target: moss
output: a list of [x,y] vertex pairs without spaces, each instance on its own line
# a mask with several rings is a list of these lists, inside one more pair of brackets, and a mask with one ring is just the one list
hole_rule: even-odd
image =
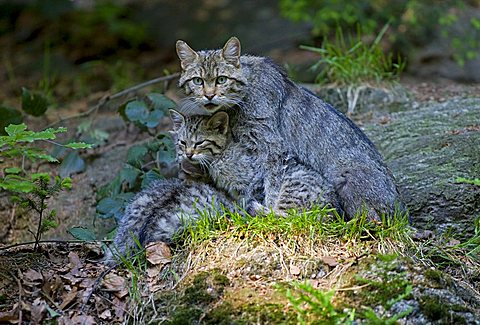
[[443,280],[443,275],[441,271],[431,268],[429,269],[427,269],[424,273],[424,275],[426,279],[431,281],[432,283],[433,284],[437,286],[441,286],[444,281]]

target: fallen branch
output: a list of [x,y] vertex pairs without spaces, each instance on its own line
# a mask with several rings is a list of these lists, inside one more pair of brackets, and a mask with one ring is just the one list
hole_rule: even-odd
[[[92,241],[76,240],[42,240],[38,242],[38,244],[47,243],[67,243],[65,244],[72,243],[100,243],[111,242],[111,240],[96,240]],[[26,242],[14,244],[8,246],[0,247],[0,251],[7,250],[11,248],[22,246],[33,245],[35,244],[35,241],[29,241],[31,242]]]
[[101,98],[97,104],[86,111],[81,113],[70,116],[63,118],[61,118],[57,121],[50,124],[45,128],[53,127],[67,120],[79,118],[87,116],[106,105],[110,101],[120,98],[138,90],[157,83],[169,81],[175,79],[179,77],[180,73],[175,73],[170,75],[153,79],[145,82],[123,90],[112,95],[108,95]]

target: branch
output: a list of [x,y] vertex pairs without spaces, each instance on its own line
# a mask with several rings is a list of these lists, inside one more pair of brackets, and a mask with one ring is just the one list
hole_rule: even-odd
[[89,115],[100,108],[106,105],[108,102],[122,97],[138,90],[157,83],[162,82],[173,80],[179,77],[181,73],[175,73],[170,75],[153,79],[126,89],[112,95],[108,95],[101,98],[97,104],[86,111],[78,114],[59,119],[59,120],[48,125],[46,128],[50,128],[55,126],[67,120],[85,117]]
[[[111,240],[96,240],[92,241],[76,240],[42,240],[38,242],[39,244],[46,243],[88,243],[93,242],[98,243],[98,242],[102,243],[107,242],[111,242]],[[0,251],[7,250],[11,248],[22,246],[25,246],[35,244],[35,241],[29,241],[31,242],[26,242],[14,244],[8,246],[0,247]]]

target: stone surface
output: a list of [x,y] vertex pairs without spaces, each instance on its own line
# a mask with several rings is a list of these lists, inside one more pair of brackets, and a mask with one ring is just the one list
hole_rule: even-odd
[[406,111],[392,114],[381,123],[366,125],[365,131],[383,155],[396,178],[401,193],[410,210],[414,226],[443,232],[451,228],[458,234],[473,232],[474,219],[480,215],[480,187],[457,182],[457,176],[471,179],[480,177],[480,98],[450,100],[442,103],[433,103]]

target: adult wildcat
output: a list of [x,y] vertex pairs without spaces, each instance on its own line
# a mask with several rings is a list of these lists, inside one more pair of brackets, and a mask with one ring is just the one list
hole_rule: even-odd
[[182,71],[179,84],[194,107],[199,106],[206,112],[211,114],[221,109],[226,110],[232,119],[232,134],[236,142],[243,143],[245,150],[254,152],[257,146],[267,150],[270,143],[281,143],[287,153],[299,159],[301,163],[314,169],[332,184],[339,197],[344,210],[351,218],[361,209],[365,209],[372,220],[380,221],[382,214],[393,214],[397,206],[401,206],[398,191],[394,183],[393,176],[384,163],[381,156],[372,143],[358,127],[340,112],[307,90],[297,85],[275,64],[268,58],[245,55],[240,56],[241,48],[238,38],[231,37],[222,49],[195,51],[182,41],[177,41],[176,50],[181,62]]

